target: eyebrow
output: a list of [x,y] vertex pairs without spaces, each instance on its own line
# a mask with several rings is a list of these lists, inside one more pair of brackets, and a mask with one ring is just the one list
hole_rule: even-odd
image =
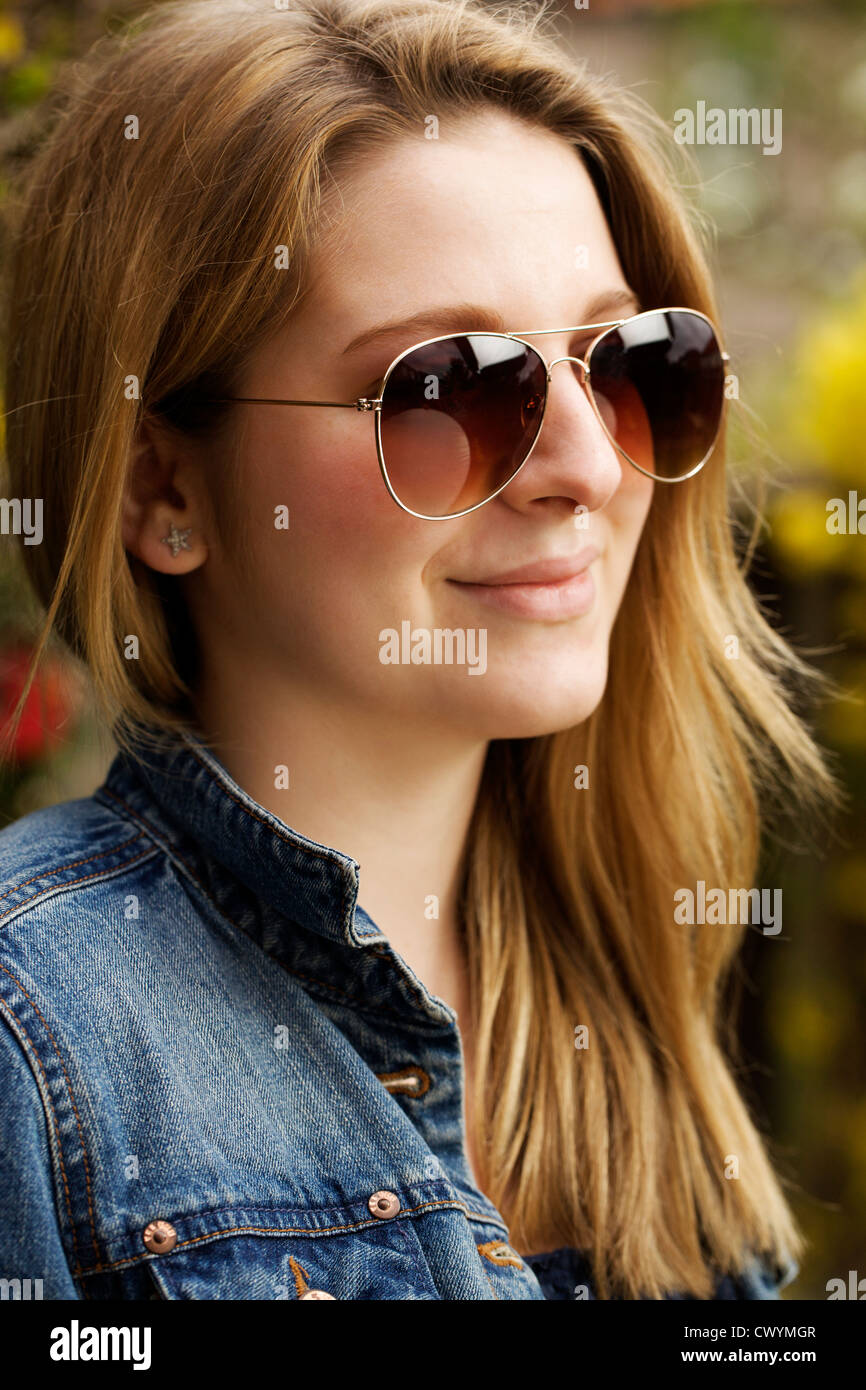
[[[465,331],[516,332],[521,330],[507,330],[502,316],[495,310],[479,305],[465,303],[457,305],[427,308],[407,318],[385,322],[361,333],[348,344],[342,355],[347,355],[374,341],[399,332],[404,334],[409,330],[421,332],[451,331],[461,329]],[[591,324],[601,321],[599,316],[627,308],[633,309],[640,304],[637,296],[629,288],[599,292],[585,309],[586,317],[581,323]]]

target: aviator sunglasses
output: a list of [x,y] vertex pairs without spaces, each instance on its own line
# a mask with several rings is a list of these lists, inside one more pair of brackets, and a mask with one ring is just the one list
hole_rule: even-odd
[[[226,397],[215,400],[262,404],[329,406],[373,412],[378,462],[387,491],[403,510],[420,519],[451,519],[467,514],[496,497],[523,468],[538,439],[548,399],[552,366],[571,361],[603,430],[620,454],[639,471],[660,482],[679,482],[696,474],[711,455],[721,428],[727,355],[722,349],[714,325],[705,314],[684,307],[647,310],[625,319],[561,329],[454,333],[425,340],[398,354],[380,380],[376,396],[348,402]],[[563,356],[549,363],[525,338],[553,333],[586,333],[596,332],[583,357]]]

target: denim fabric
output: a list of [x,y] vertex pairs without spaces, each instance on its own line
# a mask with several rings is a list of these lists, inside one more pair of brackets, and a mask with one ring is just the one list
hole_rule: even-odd
[[[596,1295],[590,1267],[584,1255],[575,1249],[564,1247],[557,1250],[528,1255],[524,1258],[538,1280],[546,1298],[550,1300],[579,1299],[585,1301],[595,1301]],[[713,1300],[778,1299],[780,1289],[796,1277],[798,1266],[790,1260],[779,1270],[771,1269],[761,1262],[754,1259],[740,1276],[727,1275],[716,1278]],[[673,1293],[667,1296],[669,1300],[695,1301],[691,1295]]]
[[[46,1299],[294,1299],[322,1293],[337,1299],[477,1300],[571,1298],[575,1268],[551,1283],[536,1273],[538,1259],[515,1255],[501,1213],[473,1184],[464,1149],[462,1048],[454,1011],[425,988],[358,903],[359,865],[343,853],[305,838],[245,794],[203,743],[187,738],[133,759],[120,753],[94,795],[29,814],[0,835],[0,1280],[39,1280]],[[796,1270],[774,1270],[749,1251],[735,1297],[769,1298]],[[168,1240],[155,1248],[146,1228],[161,1221]]]

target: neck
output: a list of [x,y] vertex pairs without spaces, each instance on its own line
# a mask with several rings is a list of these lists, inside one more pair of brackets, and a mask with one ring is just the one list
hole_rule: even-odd
[[353,703],[346,706],[316,690],[269,688],[268,678],[259,672],[253,689],[241,673],[227,681],[210,680],[199,687],[196,704],[200,732],[233,777],[254,799],[299,833],[353,857],[360,864],[359,903],[428,989],[465,1016],[465,971],[457,919],[457,897],[461,861],[487,749],[487,742],[470,742],[446,728],[419,727],[406,715]]

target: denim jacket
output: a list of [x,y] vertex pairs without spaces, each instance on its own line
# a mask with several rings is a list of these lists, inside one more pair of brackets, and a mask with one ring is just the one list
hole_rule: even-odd
[[[252,799],[199,740],[186,736],[135,759],[119,752],[95,794],[31,813],[0,832],[0,1270],[3,1295],[61,1299],[330,1299],[489,1300],[595,1297],[589,1269],[575,1250],[522,1259],[498,1210],[474,1184],[464,1148],[462,1051],[454,1010],[429,992],[358,903],[359,865],[345,854],[304,837]],[[719,1281],[716,1298],[774,1298],[798,1270],[792,1262],[777,1268],[750,1252],[742,1271]]]

